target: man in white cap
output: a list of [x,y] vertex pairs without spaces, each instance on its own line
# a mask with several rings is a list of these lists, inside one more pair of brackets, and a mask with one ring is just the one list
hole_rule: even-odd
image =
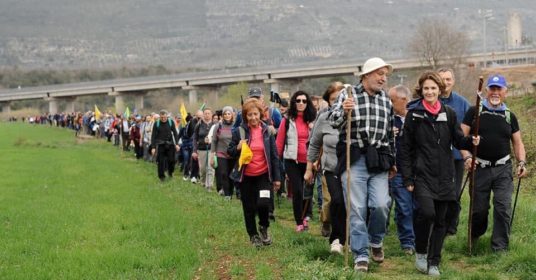
[[[345,199],[350,199],[350,209],[346,209],[350,219],[350,230],[349,237],[356,271],[368,272],[369,248],[370,246],[373,261],[380,263],[384,261],[383,240],[385,235],[390,199],[388,192],[388,178],[396,173],[396,168],[394,160],[394,136],[392,126],[394,118],[391,101],[383,88],[387,85],[387,76],[392,70],[392,65],[386,63],[380,58],[371,58],[364,63],[360,77],[360,83],[354,86],[343,89],[340,93],[337,101],[333,106],[330,121],[333,126],[339,129],[339,142],[337,146],[338,170],[342,182]],[[351,111],[351,153],[346,155],[346,129],[347,115]],[[351,167],[348,175],[345,166],[348,155],[350,157]],[[350,176],[350,194],[347,193],[347,176]]]
[[[482,101],[481,109],[472,107],[467,111],[461,127],[466,136],[473,131],[475,110],[480,110],[480,121],[478,133],[481,139],[476,156],[477,163],[475,171],[475,180],[472,219],[472,237],[474,247],[479,237],[487,231],[490,194],[493,190],[493,229],[491,239],[491,247],[494,252],[508,251],[511,216],[511,204],[513,188],[512,175],[512,162],[510,154],[510,142],[512,146],[517,162],[516,175],[520,178],[527,176],[526,163],[526,154],[517,118],[509,109],[504,102],[507,94],[507,84],[503,75],[494,74],[489,77],[487,83],[487,98]],[[465,166],[469,171],[472,155],[467,151],[462,151],[465,161]]]

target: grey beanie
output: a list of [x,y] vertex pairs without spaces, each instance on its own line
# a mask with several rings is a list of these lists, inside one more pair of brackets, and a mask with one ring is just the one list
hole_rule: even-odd
[[226,112],[227,111],[231,112],[231,114],[232,114],[234,110],[233,109],[231,106],[225,106],[224,108],[223,106],[222,113],[222,114]]

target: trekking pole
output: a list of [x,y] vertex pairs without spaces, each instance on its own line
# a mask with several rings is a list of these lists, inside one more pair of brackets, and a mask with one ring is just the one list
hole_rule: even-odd
[[471,175],[470,173],[472,172],[468,172],[466,176],[466,178],[463,184],[462,188],[458,197],[457,201],[460,201],[463,194],[464,190]]
[[511,219],[510,223],[510,227],[509,231],[511,232],[511,230],[513,223],[515,212],[516,207],[518,199],[519,191],[520,191],[521,177],[519,177],[518,182],[517,189],[515,197],[514,204],[512,211]]
[[[350,211],[351,213],[350,206],[351,206],[350,201],[351,196],[350,195],[350,158],[351,124],[352,110],[347,111],[346,126],[346,173],[347,177],[346,188],[346,227],[345,232],[346,230],[345,247],[345,266],[348,267],[349,249],[349,243],[350,235],[349,237],[350,219]],[[347,94],[351,95],[352,91],[350,86],[347,86],[346,89]]]
[[[471,180],[469,185],[470,201],[469,206],[468,229],[468,236],[467,234],[469,255],[472,255],[472,217],[474,204],[475,174],[476,154],[477,156],[478,146],[474,145],[472,152],[471,169],[470,167],[471,175]],[[481,95],[483,83],[483,76],[480,76],[479,79],[478,91],[477,93],[475,111],[475,118],[474,116],[475,121],[473,133],[473,136],[478,136],[479,127],[480,123],[480,107]]]

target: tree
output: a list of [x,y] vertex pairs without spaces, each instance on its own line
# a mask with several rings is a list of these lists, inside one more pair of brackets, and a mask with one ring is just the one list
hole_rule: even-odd
[[467,53],[469,45],[469,40],[467,35],[464,31],[459,31],[452,26],[447,21],[433,18],[428,18],[421,21],[410,41],[408,48],[410,53],[418,57],[422,63],[432,67],[434,69],[441,65],[446,65],[455,67],[463,61],[463,57]]

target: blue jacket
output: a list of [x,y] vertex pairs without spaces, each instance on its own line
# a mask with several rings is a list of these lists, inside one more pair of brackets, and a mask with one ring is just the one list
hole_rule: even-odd
[[[443,105],[447,105],[455,111],[457,119],[458,124],[461,124],[464,118],[465,114],[470,107],[470,103],[462,96],[453,90],[448,98],[439,98]],[[459,150],[453,147],[453,154],[455,160],[461,160],[462,156]]]
[[[264,147],[266,161],[268,164],[268,174],[270,182],[281,181],[280,168],[280,163],[279,159],[277,155],[277,150],[274,136],[269,133],[268,128],[266,124],[262,123],[262,131]],[[237,144],[241,141],[240,130],[241,129],[237,128],[232,130],[232,139],[228,147],[228,153],[230,157],[238,159],[240,155],[240,150],[237,149]],[[240,125],[244,130],[245,134],[245,138],[249,145],[250,139],[250,132],[249,128],[245,123]],[[244,171],[244,165],[240,172],[240,178],[239,182],[243,181]]]

